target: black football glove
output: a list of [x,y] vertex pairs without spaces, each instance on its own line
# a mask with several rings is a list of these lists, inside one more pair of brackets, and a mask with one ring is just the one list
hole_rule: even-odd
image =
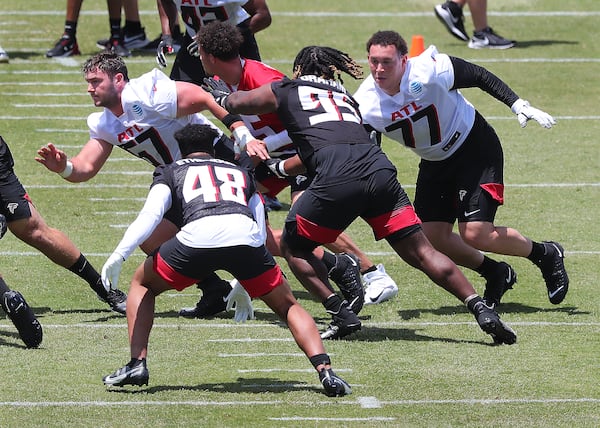
[[263,161],[265,164],[273,174],[280,178],[285,178],[289,177],[284,168],[284,160],[276,158],[271,158]]
[[161,40],[157,48],[156,55],[156,60],[159,65],[164,69],[167,65],[165,54],[169,55],[175,53],[174,46],[173,48],[174,41],[171,35],[161,35]]
[[202,85],[203,89],[210,93],[219,105],[220,105],[227,110],[226,103],[227,97],[231,94],[231,90],[223,80],[217,80],[211,77],[206,77],[208,78],[204,78],[204,85]]

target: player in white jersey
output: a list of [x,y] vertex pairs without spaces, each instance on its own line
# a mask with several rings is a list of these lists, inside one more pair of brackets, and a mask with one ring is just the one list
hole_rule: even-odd
[[[199,112],[207,109],[231,128],[237,139],[252,138],[239,118],[229,114],[214,102],[212,97],[196,85],[184,82],[174,82],[157,69],[130,81],[127,68],[122,58],[112,53],[102,52],[85,61],[83,70],[90,94],[96,106],[105,108],[102,112],[92,113],[88,118],[90,138],[77,155],[68,160],[65,153],[50,143],[40,148],[36,160],[52,171],[58,173],[67,180],[74,183],[90,180],[101,170],[115,145],[156,166],[170,163],[181,158],[177,143],[173,136],[174,132],[189,123],[210,124],[208,120]],[[222,297],[228,294],[231,288],[228,283],[215,276],[203,285],[204,297],[211,300],[206,306],[208,312],[198,315],[209,316],[226,309]],[[168,220],[173,213],[169,213],[152,235],[142,244],[141,249],[148,254],[179,230],[174,223]],[[215,150],[220,157],[233,159],[233,144],[216,126],[212,125],[220,137],[215,142]],[[215,306],[212,301],[219,302],[221,306]]]
[[[513,228],[494,225],[496,209],[503,203],[503,153],[499,139],[493,129],[460,92],[461,88],[478,87],[511,108],[523,128],[531,118],[545,128],[550,128],[556,123],[550,115],[529,105],[496,76],[484,68],[456,57],[438,53],[433,45],[417,57],[408,59],[406,42],[395,31],[381,31],[374,34],[367,43],[368,60],[371,74],[361,85],[355,94],[365,126],[411,149],[421,157],[414,205],[428,237],[436,247],[447,254],[458,264],[475,270],[486,278],[485,300],[491,305],[498,304],[502,296],[516,281],[516,274],[508,264],[494,261],[479,251],[515,256],[526,257],[540,268],[545,281],[550,301],[554,304],[560,303],[567,294],[569,281],[563,262],[564,253],[561,245],[552,241],[534,242]],[[458,220],[459,236],[453,232],[453,224]]]

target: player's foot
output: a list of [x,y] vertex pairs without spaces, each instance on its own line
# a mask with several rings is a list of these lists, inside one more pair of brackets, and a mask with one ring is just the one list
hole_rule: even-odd
[[486,305],[492,308],[496,308],[505,292],[514,287],[512,287],[517,281],[517,274],[510,265],[504,262],[498,262],[496,271],[486,277],[486,284],[483,298]]
[[364,303],[365,305],[382,303],[393,298],[398,292],[398,288],[395,282],[386,272],[382,264],[378,264],[376,270],[362,275],[362,278],[365,285],[365,292]]
[[435,6],[434,11],[439,20],[443,23],[452,35],[462,41],[468,41],[469,39],[464,27],[464,18],[462,8],[454,2],[447,1],[443,4]]
[[224,300],[231,291],[232,287],[228,281],[222,279],[217,276],[210,276],[209,278],[201,283],[203,294],[201,298],[198,302],[195,307],[183,308],[178,312],[180,316],[188,318],[206,318],[211,317],[226,310],[226,301]]
[[113,53],[121,57],[129,57],[131,54],[129,50],[124,46],[122,39],[118,38],[111,38],[108,43],[108,44],[104,46],[104,49]]
[[359,313],[363,306],[365,297],[360,272],[360,263],[358,258],[352,254],[345,253],[335,254],[336,261],[335,265],[328,273],[329,278],[334,281],[339,288],[347,302],[349,307],[355,314]]
[[59,57],[67,57],[75,55],[80,55],[80,53],[77,42],[75,37],[72,37],[67,34],[63,34],[63,35],[56,43],[54,47],[46,52],[46,57],[50,58]]
[[474,32],[473,36],[468,43],[468,47],[474,49],[480,49],[484,48],[495,49],[507,49],[515,46],[516,42],[513,40],[508,40],[497,34],[489,26],[481,31]]
[[563,301],[568,291],[569,283],[569,279],[564,264],[564,249],[559,243],[552,241],[545,241],[541,243],[544,245],[545,253],[539,262],[538,266],[540,269],[545,280],[550,302],[557,305]]
[[15,326],[22,340],[28,348],[36,348],[41,344],[43,337],[43,333],[41,325],[35,316],[31,308],[27,303],[20,292],[11,290],[5,292],[2,296],[0,302],[1,306]]
[[469,302],[467,306],[470,311],[475,317],[481,329],[488,334],[491,335],[495,343],[500,344],[504,343],[509,345],[515,343],[517,339],[516,333],[506,324],[502,321],[496,311],[492,308],[486,305],[480,297],[477,297]]
[[117,289],[110,289],[107,294],[106,298],[101,297],[98,295],[99,299],[108,304],[113,311],[122,314],[126,314],[126,306],[127,294]]
[[[125,25],[121,30],[121,34],[122,42],[124,47],[129,50],[139,49],[143,49],[152,42],[148,39],[147,39],[144,27],[142,27],[138,30],[131,30]],[[99,39],[96,44],[98,48],[103,49],[110,43],[110,39]],[[155,47],[154,51],[157,49]]]
[[149,372],[146,365],[146,359],[139,360],[137,359],[132,359],[129,363],[123,367],[118,369],[113,373],[103,377],[103,384],[111,386],[138,385],[136,386],[148,385],[149,376]]
[[0,63],[9,63],[9,56],[7,52],[0,46]]
[[319,373],[319,378],[325,390],[326,395],[331,397],[342,396],[348,395],[352,393],[352,389],[348,383],[338,376],[335,373],[332,369],[322,369]]
[[[326,310],[332,315],[333,319],[325,331],[321,333],[321,338],[333,340],[342,338],[352,333],[361,329],[361,322],[357,315],[348,307],[347,301],[340,299],[336,308]],[[338,299],[340,297],[334,296]]]

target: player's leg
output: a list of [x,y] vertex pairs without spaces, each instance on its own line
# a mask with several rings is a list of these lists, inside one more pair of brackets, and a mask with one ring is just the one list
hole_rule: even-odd
[[103,377],[103,382],[107,385],[117,386],[132,385],[148,385],[149,376],[146,361],[149,337],[153,325],[156,295],[173,288],[153,270],[153,257],[148,257],[136,270],[131,281],[127,303],[127,318],[131,360],[128,363],[111,374]]
[[31,308],[27,303],[21,293],[11,290],[0,275],[0,306],[12,321],[16,328],[20,337],[28,348],[36,348],[41,344],[43,337],[43,332],[42,327]]
[[24,242],[40,251],[53,262],[71,271],[86,281],[95,292],[99,299],[107,303],[113,311],[124,314],[125,308],[126,294],[119,290],[112,290],[108,293],[102,284],[100,275],[93,266],[69,238],[66,234],[59,230],[48,226],[32,203],[28,202],[26,207],[22,203],[18,209],[28,210],[31,215],[7,221],[8,227],[15,236]]
[[352,393],[351,386],[332,371],[330,358],[326,353],[316,325],[313,319],[295,299],[286,280],[282,276],[282,284],[260,298],[286,323],[297,344],[309,359],[319,374],[320,379],[328,396],[342,396]]

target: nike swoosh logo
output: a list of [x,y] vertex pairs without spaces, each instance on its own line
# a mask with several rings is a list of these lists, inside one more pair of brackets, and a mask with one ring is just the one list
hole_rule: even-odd
[[552,298],[561,291],[564,287],[562,286],[560,287],[556,290],[552,292],[549,292],[548,294],[550,298]]
[[81,269],[78,270],[79,273],[82,273],[87,264],[87,261],[85,261],[84,264]]
[[509,268],[508,273],[505,279],[505,281],[508,285],[511,282],[512,278],[512,272]]
[[464,213],[465,218],[466,217],[468,217],[481,211],[482,210],[478,209],[476,210],[468,212],[466,210]]
[[351,257],[348,256],[347,258],[348,258],[353,266],[357,266],[357,264],[355,260]]
[[384,291],[382,290],[378,295],[373,298],[371,298],[372,303],[373,302],[377,302],[378,300],[382,295]]

